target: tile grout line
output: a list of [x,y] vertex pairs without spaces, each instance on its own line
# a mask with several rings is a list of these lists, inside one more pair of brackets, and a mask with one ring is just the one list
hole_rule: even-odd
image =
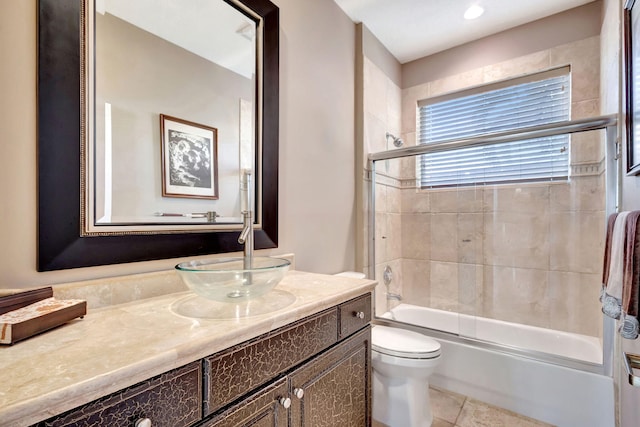
[[464,406],[467,402],[468,401],[468,397],[464,395],[464,399],[462,405],[461,405],[458,413],[453,424],[454,424],[454,427],[458,427],[458,421],[463,410]]

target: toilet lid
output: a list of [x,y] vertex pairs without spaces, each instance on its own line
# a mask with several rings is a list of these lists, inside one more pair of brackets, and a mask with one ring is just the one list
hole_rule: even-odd
[[381,353],[393,356],[416,359],[434,358],[440,356],[440,343],[435,340],[416,332],[399,328],[395,328],[379,325],[375,325],[372,329],[372,349]]

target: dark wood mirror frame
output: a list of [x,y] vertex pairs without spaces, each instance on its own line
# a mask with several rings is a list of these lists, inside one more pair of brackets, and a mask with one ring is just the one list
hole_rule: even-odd
[[[81,77],[82,39],[84,31],[81,24],[82,0],[38,0],[38,70],[37,74],[38,128],[38,250],[37,271],[45,271],[240,251],[243,247],[236,241],[240,231],[192,232],[161,234],[140,234],[81,237],[81,195],[82,189],[81,152]],[[279,9],[268,0],[238,0],[263,19],[263,42],[262,169],[254,172],[261,177],[262,205],[262,228],[255,231],[255,249],[277,248],[278,230],[278,156],[279,92]]]

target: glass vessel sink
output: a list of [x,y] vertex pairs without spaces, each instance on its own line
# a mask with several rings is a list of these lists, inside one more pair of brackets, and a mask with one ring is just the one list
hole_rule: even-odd
[[236,303],[240,301],[257,297],[265,294],[274,288],[282,279],[289,268],[290,262],[285,259],[266,257],[252,257],[252,268],[244,268],[244,257],[201,260],[197,260],[180,263],[175,267],[180,276],[187,286],[198,295],[211,300]]

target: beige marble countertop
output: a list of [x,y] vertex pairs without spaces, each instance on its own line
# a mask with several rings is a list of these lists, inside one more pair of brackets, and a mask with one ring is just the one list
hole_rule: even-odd
[[279,285],[267,296],[237,306],[205,300],[188,291],[176,292],[94,309],[90,305],[85,319],[77,319],[60,327],[11,346],[0,346],[0,426],[27,426],[172,369],[179,367],[373,290],[375,281],[290,271]]

